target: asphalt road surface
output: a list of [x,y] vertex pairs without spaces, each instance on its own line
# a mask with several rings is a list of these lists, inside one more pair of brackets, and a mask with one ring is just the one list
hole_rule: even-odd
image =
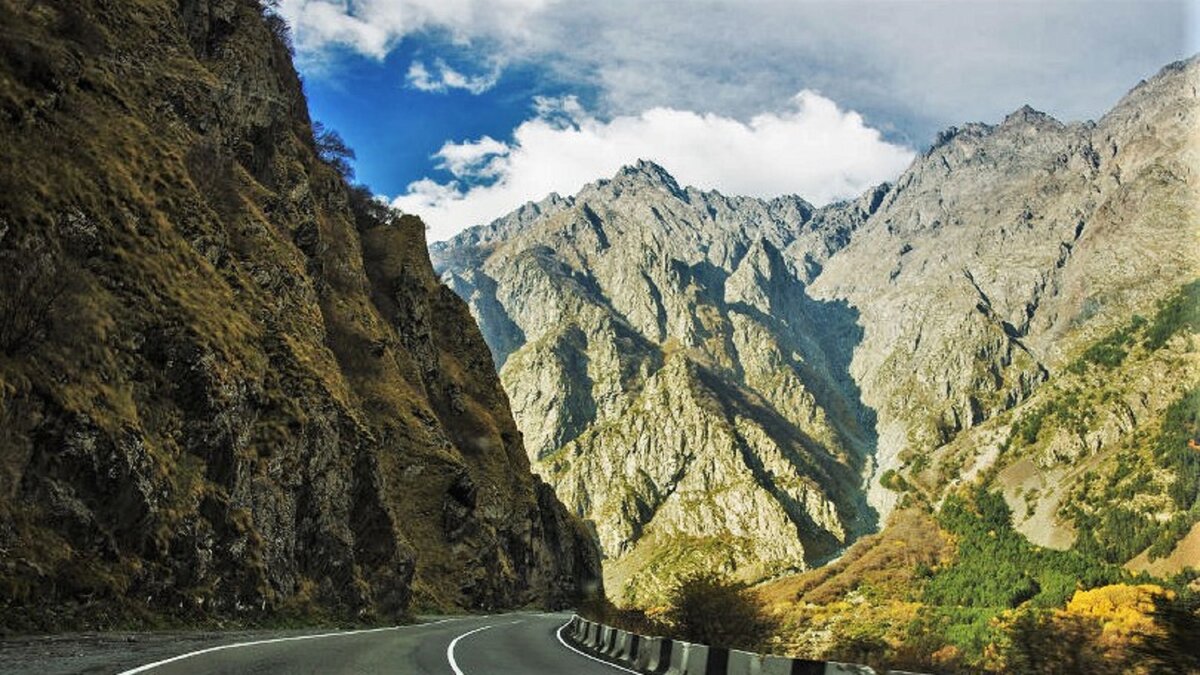
[[485,616],[461,617],[399,627],[264,639],[215,647],[176,656],[123,671],[121,675],[144,673],[149,675],[284,674],[493,675],[614,675],[635,672],[583,654],[564,641],[565,626],[571,615],[526,612]]

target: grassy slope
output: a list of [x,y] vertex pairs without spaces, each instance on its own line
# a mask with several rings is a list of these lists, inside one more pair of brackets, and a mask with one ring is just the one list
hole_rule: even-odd
[[[1136,556],[1143,561],[1136,570],[1149,569],[1155,556],[1169,556],[1172,564],[1152,567],[1162,577],[1199,563],[1185,554],[1196,549],[1188,534],[1197,526],[1200,453],[1193,446],[1200,434],[1197,341],[1200,281],[1184,286],[1156,306],[1148,319],[1137,318],[1081,350],[1077,358],[1018,409],[968,432],[938,451],[921,474],[893,473],[885,483],[904,494],[902,505],[881,533],[857,542],[838,563],[762,586],[759,594],[786,621],[777,648],[810,656],[831,656],[883,664],[948,671],[1005,668],[1001,651],[1011,649],[1013,617],[1065,607],[1078,590],[1149,581],[1120,566]],[[1051,527],[1072,533],[1064,542],[1039,529],[1038,514],[1049,509]],[[1159,583],[1186,594],[1194,572]],[[1025,534],[1057,544],[1062,551],[1032,544]]]

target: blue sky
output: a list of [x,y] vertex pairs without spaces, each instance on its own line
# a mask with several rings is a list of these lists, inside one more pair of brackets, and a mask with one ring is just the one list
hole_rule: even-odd
[[430,224],[430,240],[441,239],[555,191],[567,194],[643,156],[660,162],[684,183],[760,197],[793,192],[818,203],[853,196],[872,184],[894,178],[942,127],[969,121],[994,122],[1026,103],[1066,120],[1097,118],[1140,79],[1199,49],[1197,0],[695,0],[282,0],[280,11],[291,23],[314,118],[338,130],[357,153],[357,178]]

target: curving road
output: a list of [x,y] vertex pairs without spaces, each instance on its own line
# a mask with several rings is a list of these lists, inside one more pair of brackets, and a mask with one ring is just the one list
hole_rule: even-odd
[[207,675],[221,673],[274,674],[371,674],[376,673],[424,675],[612,675],[635,672],[623,667],[598,660],[565,643],[560,631],[572,615],[525,612],[508,614],[444,619],[428,623],[388,628],[275,638],[220,646],[184,654],[125,671],[120,675]]

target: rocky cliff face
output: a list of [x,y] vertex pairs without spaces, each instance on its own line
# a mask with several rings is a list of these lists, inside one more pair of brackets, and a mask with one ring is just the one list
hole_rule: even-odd
[[[1138,312],[1146,312],[1196,275],[1196,60],[1172,66],[1139,87],[1098,123],[1065,124],[1025,107],[995,126],[976,124],[949,130],[892,185],[879,186],[858,199],[817,209],[794,196],[765,201],[682,188],[661,168],[644,161],[569,198],[553,197],[431,248],[436,268],[479,318],[536,467],[570,507],[596,524],[611,590],[624,600],[651,601],[669,576],[691,566],[715,564],[753,578],[817,563],[891,510],[901,494],[884,475],[909,476],[934,498],[945,485],[996,464],[1017,408],[1093,342]],[[940,461],[963,431],[992,428],[996,443],[977,445],[971,460]],[[1196,378],[1187,369],[1175,371],[1163,391],[1183,389]],[[1132,397],[1163,382],[1130,379],[1124,392]],[[1151,427],[1162,419],[1165,402],[1144,420]]]
[[[1063,124],[1026,106],[995,126],[974,124],[943,133],[936,144],[907,170],[854,240],[832,259],[812,286],[816,297],[843,299],[861,311],[865,330],[852,369],[869,405],[879,413],[879,462],[882,467],[923,465],[932,449],[1023,401],[1038,385],[1059,372],[1087,344],[1138,313],[1152,313],[1154,303],[1197,275],[1197,148],[1195,144],[1197,60],[1168,67],[1151,81],[1138,86],[1099,122]],[[873,502],[884,508],[889,498],[876,487]]]
[[598,575],[598,558],[591,538],[533,474],[484,341],[464,304],[432,273],[420,220],[387,212],[321,160],[281,24],[249,0],[159,0],[135,3],[1,0],[0,58],[0,535],[0,626],[28,630],[135,620],[311,616],[389,618],[417,607],[491,607],[572,602]]

